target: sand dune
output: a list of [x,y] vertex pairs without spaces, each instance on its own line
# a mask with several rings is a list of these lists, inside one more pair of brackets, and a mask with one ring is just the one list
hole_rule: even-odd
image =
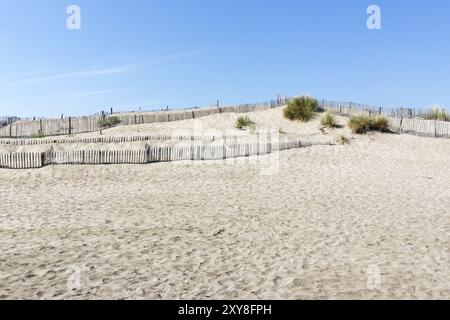
[[[336,117],[342,128],[321,130],[319,114],[313,121],[306,123],[288,120],[283,117],[282,108],[276,108],[270,110],[248,113],[244,116],[249,116],[256,124],[255,129],[241,130],[235,128],[236,119],[244,114],[227,113],[214,115],[197,119],[165,123],[157,123],[121,126],[105,130],[91,133],[77,134],[67,138],[117,137],[128,136],[192,136],[220,136],[239,137],[235,142],[244,143],[255,143],[259,140],[257,135],[274,135],[277,141],[284,142],[300,139],[308,140],[317,139],[334,142],[340,134],[352,136],[350,131],[345,126],[348,120],[343,117]],[[52,146],[57,151],[84,150],[119,150],[123,149],[134,150],[143,149],[147,143],[155,146],[180,145],[192,144],[190,141],[144,141],[142,142],[106,144],[100,143],[84,143],[32,145],[0,145],[0,152],[42,152],[47,150]],[[196,142],[194,144],[208,144],[208,141]]]
[[[243,116],[249,116],[257,125],[256,131],[265,131],[269,129],[277,130],[282,129],[287,132],[302,134],[310,134],[317,133],[318,129],[318,120],[305,124],[299,125],[299,123],[290,121],[283,118],[282,107],[263,111],[254,112],[243,114],[228,113],[212,115],[207,117],[166,123],[155,123],[136,125],[121,126],[103,131],[103,135],[108,136],[123,136],[141,134],[151,134],[156,132],[169,135],[178,134],[200,134],[204,135],[221,134],[225,133],[233,135],[244,135],[247,133],[233,127],[238,117]],[[99,136],[99,132],[76,135],[79,136]]]
[[[116,299],[283,299],[402,298],[450,299],[450,169],[450,141],[402,135],[376,134],[352,139],[350,145],[322,146],[280,152],[277,171],[266,172],[269,157],[239,160],[195,163],[164,163],[148,165],[74,166],[52,166],[37,170],[0,170],[0,243],[0,298],[79,299],[111,298]],[[198,120],[116,128],[104,132],[109,135],[164,132],[201,126],[205,128],[230,129],[237,115],[223,114]],[[251,114],[259,129],[282,128],[288,135],[321,134],[317,120],[308,124],[293,123],[283,120],[280,109]],[[368,285],[374,275],[373,270],[381,271],[375,287]],[[346,128],[327,133],[332,137],[342,132],[351,137]]]

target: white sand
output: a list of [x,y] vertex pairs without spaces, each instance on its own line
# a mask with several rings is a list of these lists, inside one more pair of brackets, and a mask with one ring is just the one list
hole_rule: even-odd
[[[377,134],[354,139],[346,146],[323,146],[280,152],[279,171],[272,175],[262,175],[266,163],[245,163],[219,162],[108,166],[57,166],[34,170],[0,170],[0,298],[87,299],[108,298],[140,299],[219,298],[231,299],[396,298],[450,298],[450,141],[402,135]],[[369,266],[377,266],[381,272],[381,287],[375,291],[367,288]],[[80,285],[75,291],[67,287],[75,286],[73,270],[81,270]],[[210,120],[219,126],[224,122]],[[125,127],[112,130],[132,130]],[[225,119],[233,115],[219,115]],[[168,130],[176,126],[168,123]]]

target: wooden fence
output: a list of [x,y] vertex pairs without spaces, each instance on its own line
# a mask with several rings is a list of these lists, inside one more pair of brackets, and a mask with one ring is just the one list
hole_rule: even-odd
[[28,152],[24,153],[0,153],[0,168],[21,169],[40,168],[45,165],[45,159],[46,153]]
[[[342,102],[319,100],[319,105],[323,110],[346,116],[361,114],[375,115],[377,114],[389,117],[393,131],[429,137],[450,138],[450,122],[427,120],[414,118],[423,114],[420,110],[401,108],[384,108],[365,105],[349,102]],[[0,128],[0,137],[7,138],[26,138],[33,135],[50,136],[67,135],[98,131],[98,125],[103,116],[98,116],[58,119],[44,119],[25,121],[17,121],[6,126]],[[168,122],[199,118],[220,113],[244,113],[265,110],[287,104],[293,98],[279,98],[275,100],[267,101],[262,103],[202,109],[188,109],[175,111],[153,112],[119,113],[112,114],[120,120],[120,125],[128,125],[161,122]]]
[[[95,132],[99,130],[99,122],[103,116],[92,116],[90,117],[70,117],[62,119],[45,119],[22,121],[18,121],[0,128],[0,137],[5,138],[26,138],[34,135],[47,136],[69,135],[81,133]],[[216,108],[198,109],[158,112],[116,113],[108,116],[117,117],[120,121],[120,125],[130,125],[163,122],[169,122],[200,118],[203,117],[221,113],[246,113],[256,111],[269,109],[284,104],[287,99],[281,99],[260,103]]]
[[64,119],[44,119],[36,120],[18,121],[1,128],[0,129],[0,137],[20,138],[29,137],[35,135],[48,136],[67,135],[80,133],[91,132],[99,130],[98,124],[99,118],[88,117],[74,118],[69,117]]
[[424,137],[439,138],[443,138],[450,139],[450,122],[439,121],[431,120],[415,119],[399,118],[389,118],[390,124],[390,130],[395,132],[408,134],[420,136]]
[[[128,143],[135,142],[158,141],[209,141],[230,140],[239,138],[239,136],[183,136],[155,135],[143,135],[141,136],[129,136],[107,137],[83,138],[53,138],[31,139],[0,139],[0,145],[36,145],[59,144],[89,143],[103,143],[107,144],[112,143]],[[246,135],[241,137],[247,137]]]
[[8,153],[0,154],[0,168],[21,169],[40,168],[47,165],[55,165],[84,164],[89,165],[112,164],[143,164],[159,162],[165,162],[189,160],[195,161],[212,160],[222,160],[231,158],[257,156],[271,154],[283,150],[305,147],[316,145],[331,145],[330,141],[304,141],[299,140],[295,141],[280,143],[273,143],[235,144],[230,146],[226,144],[214,145],[201,145],[181,146],[159,147],[154,148],[150,146],[142,150],[95,150],[55,151],[51,149],[45,152],[35,153]]
[[450,122],[403,117],[395,117],[391,115],[392,113],[381,108],[367,106],[355,104],[339,103],[321,101],[320,106],[322,110],[344,116],[367,115],[379,115],[386,116],[389,121],[389,129],[394,132],[414,135],[426,137],[441,138],[445,138],[450,139]]
[[6,117],[0,117],[0,128],[8,125],[20,120],[20,118],[13,116],[8,116]]

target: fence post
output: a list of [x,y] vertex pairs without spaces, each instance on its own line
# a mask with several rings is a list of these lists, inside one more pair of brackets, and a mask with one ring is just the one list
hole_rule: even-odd
[[44,167],[45,166],[46,158],[46,152],[42,152],[41,155],[41,162],[40,167]]
[[434,133],[434,137],[437,138],[437,120],[435,120],[434,123],[434,130],[435,128]]
[[260,136],[258,132],[257,135],[257,154],[259,157],[260,149],[260,144],[259,146],[260,140]]
[[145,146],[146,150],[146,163],[150,163],[151,161],[151,145],[147,145]]
[[40,121],[40,132],[39,132],[41,136],[43,133],[42,119],[38,120]]
[[72,127],[71,123],[71,119],[70,115],[68,119],[69,123],[69,137],[72,133]]

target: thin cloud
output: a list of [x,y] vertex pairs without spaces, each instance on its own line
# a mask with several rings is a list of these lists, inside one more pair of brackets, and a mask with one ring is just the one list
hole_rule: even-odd
[[105,75],[111,75],[129,72],[134,68],[131,66],[121,66],[123,67],[118,67],[102,69],[97,69],[65,73],[43,77],[29,78],[23,79],[16,82],[12,83],[12,85],[20,85],[36,83],[51,81],[70,78],[81,77],[87,77]]
[[76,93],[74,92],[66,93],[69,95],[75,97],[88,97],[98,95],[102,95],[116,93],[120,91],[108,89],[106,90],[96,90],[84,92],[80,92]]
[[184,52],[167,55],[153,58],[149,60],[142,64],[131,65],[127,65],[105,68],[95,68],[87,70],[63,73],[48,76],[36,77],[31,77],[20,80],[9,84],[15,86],[52,81],[71,78],[88,77],[104,76],[122,74],[137,71],[149,66],[159,64],[163,62],[179,58],[195,55],[202,54],[202,51],[190,51],[188,52]]
[[204,51],[186,51],[188,52],[183,52],[172,54],[167,55],[155,58],[153,59],[156,61],[160,60],[158,61],[170,60],[172,59],[185,57],[203,54],[206,52]]

